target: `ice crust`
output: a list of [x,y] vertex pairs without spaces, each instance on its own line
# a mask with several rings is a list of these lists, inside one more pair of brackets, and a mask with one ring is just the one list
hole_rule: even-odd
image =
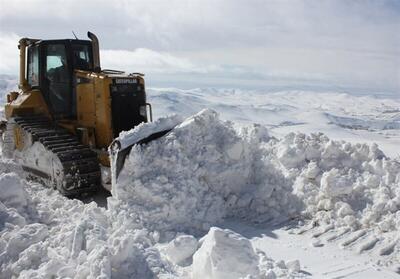
[[[287,262],[275,261],[259,251],[255,251],[248,239],[232,231],[216,228],[227,218],[259,222],[283,221],[295,217],[321,227],[321,233],[334,229],[353,232],[352,236],[360,237],[370,231],[398,236],[400,225],[400,162],[385,157],[376,145],[352,144],[342,141],[334,141],[322,134],[291,133],[280,139],[272,138],[264,126],[254,125],[237,130],[232,123],[220,120],[218,114],[211,110],[204,110],[180,123],[167,136],[146,145],[133,147],[125,166],[112,190],[113,196],[108,199],[108,209],[100,208],[94,203],[85,204],[78,200],[67,199],[39,184],[25,181],[5,163],[0,164],[0,269],[4,278],[119,278],[190,277],[198,273],[197,278],[213,278],[238,271],[231,278],[250,275],[261,276],[265,278],[290,277],[291,272],[300,272],[301,263],[295,260]],[[384,256],[394,250],[400,260],[398,237],[388,238],[380,253]],[[359,249],[368,249],[381,239],[369,236]],[[182,273],[178,265],[189,265],[189,269]],[[157,245],[168,241],[166,249],[159,249]],[[135,137],[135,129],[129,135]],[[341,242],[350,242],[350,237]]]

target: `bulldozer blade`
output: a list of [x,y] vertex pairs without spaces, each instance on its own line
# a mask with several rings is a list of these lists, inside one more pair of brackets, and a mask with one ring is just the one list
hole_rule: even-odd
[[176,127],[181,124],[183,120],[181,116],[177,115],[171,115],[171,116],[159,119],[154,122],[146,123],[142,123],[133,130],[123,133],[111,143],[109,149],[111,168],[111,174],[112,186],[116,183],[119,176],[125,164],[126,157],[128,156],[133,146],[146,144],[158,139],[166,135]]
[[129,144],[129,145],[122,146],[120,141],[119,140],[115,140],[110,146],[110,150],[112,163],[110,164],[114,165],[115,169],[114,168],[115,176],[115,180],[117,179],[125,163],[126,158],[129,154],[133,146],[146,144],[154,140],[158,139],[162,137],[171,131],[173,129],[168,129],[166,130],[165,130],[153,133],[148,136],[137,141]]

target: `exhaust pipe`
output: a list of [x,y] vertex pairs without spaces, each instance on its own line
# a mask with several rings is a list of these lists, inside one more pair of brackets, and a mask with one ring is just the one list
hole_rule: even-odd
[[29,88],[29,86],[25,75],[26,71],[26,63],[25,58],[26,56],[27,38],[24,38],[20,39],[18,47],[20,52],[20,56],[19,77],[19,83],[18,87],[24,92],[28,90]]
[[92,48],[94,68],[94,72],[100,73],[99,72],[101,71],[100,62],[99,46],[99,42],[97,36],[94,34],[90,32],[88,32],[87,35],[90,39],[92,42]]

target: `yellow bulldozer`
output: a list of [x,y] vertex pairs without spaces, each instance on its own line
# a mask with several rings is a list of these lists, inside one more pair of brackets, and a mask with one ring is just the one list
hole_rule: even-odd
[[[19,92],[10,92],[7,96],[7,101],[4,111],[6,121],[3,122],[1,135],[3,156],[14,159],[25,170],[57,189],[65,196],[76,196],[93,192],[111,181],[111,177],[105,176],[110,165],[108,148],[122,131],[130,130],[141,123],[151,121],[152,117],[151,105],[146,102],[144,75],[139,73],[126,74],[122,71],[102,70],[100,66],[99,41],[93,33],[88,32],[89,40],[70,39],[54,40],[42,40],[26,38],[21,39],[18,46],[20,53]],[[139,143],[136,141],[124,146],[124,150],[119,150],[123,156],[117,160],[118,170],[123,167],[124,157],[131,146]],[[141,144],[162,136],[170,130],[165,129],[140,140]]]

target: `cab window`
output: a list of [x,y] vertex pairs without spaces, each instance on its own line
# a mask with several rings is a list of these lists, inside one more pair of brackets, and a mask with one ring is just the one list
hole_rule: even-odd
[[66,45],[59,43],[57,44],[47,44],[45,50],[45,70],[44,74],[45,80],[45,88],[51,108],[56,117],[61,116],[70,116],[74,113],[71,83],[71,74],[66,53],[67,53]]
[[38,46],[31,46],[28,51],[28,57],[27,78],[28,82],[32,87],[34,86],[38,86],[39,84],[39,51]]
[[72,45],[74,70],[75,69],[86,70],[90,70],[92,69],[92,65],[90,57],[90,49],[88,45],[80,45],[74,44],[76,45]]
[[69,82],[69,75],[67,62],[66,51],[65,46],[61,44],[56,44],[52,45],[48,45],[46,49],[46,75],[51,81],[56,82]]

